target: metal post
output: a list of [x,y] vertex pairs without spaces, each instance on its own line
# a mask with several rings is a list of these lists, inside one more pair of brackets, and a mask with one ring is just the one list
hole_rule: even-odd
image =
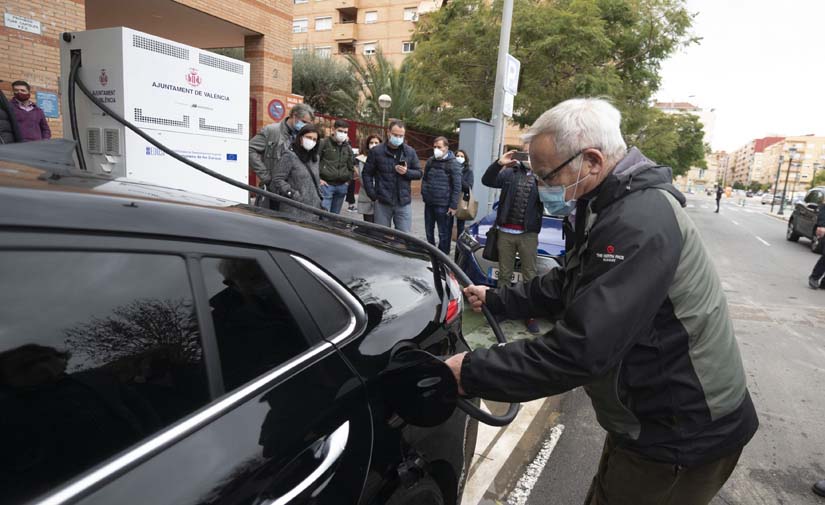
[[787,188],[790,171],[791,167],[793,163],[793,150],[789,158],[789,164],[785,179],[783,191],[782,195],[782,199],[778,213],[780,216],[784,215],[784,208],[786,197]]
[[503,143],[502,141],[505,121],[503,116],[504,98],[504,81],[506,69],[507,57],[509,50],[510,33],[511,29],[513,8],[513,0],[504,0],[501,24],[497,66],[496,73],[493,107],[491,117],[491,122],[494,127],[493,147],[492,155],[494,160],[499,158],[503,151]]
[[772,199],[770,212],[773,213],[774,206],[776,193],[778,189],[778,184],[780,176],[781,171],[781,167],[784,161],[784,157],[780,154],[779,160],[776,178],[775,180],[773,196]]

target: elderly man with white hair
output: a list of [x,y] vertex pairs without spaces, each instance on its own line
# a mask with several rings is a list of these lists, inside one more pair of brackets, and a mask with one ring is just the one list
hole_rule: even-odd
[[[542,337],[457,355],[447,360],[463,394],[504,402],[530,401],[583,386],[591,399],[598,421],[607,433],[601,460],[586,501],[586,505],[707,505],[734,470],[742,450],[758,429],[758,419],[746,385],[746,377],[721,283],[697,229],[683,209],[686,200],[672,185],[672,169],[652,162],[635,148],[627,149],[620,131],[621,114],[602,99],[571,99],[543,113],[523,139],[530,144],[531,169],[537,176],[541,201],[551,214],[569,213],[565,221],[567,245],[564,266],[521,285],[490,290],[480,286],[467,287],[464,292],[475,311],[485,303],[493,313],[513,319],[557,316],[556,325]],[[503,165],[514,163],[507,153],[498,162]]]

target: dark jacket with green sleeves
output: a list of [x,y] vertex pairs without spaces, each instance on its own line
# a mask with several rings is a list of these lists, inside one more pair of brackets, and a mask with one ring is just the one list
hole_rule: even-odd
[[340,144],[336,143],[333,138],[323,138],[319,147],[320,159],[320,178],[331,185],[339,185],[347,182],[353,177],[355,162],[355,158],[350,143],[346,141]]
[[466,355],[460,377],[467,393],[496,401],[527,401],[584,386],[592,401],[599,423],[614,437],[618,445],[653,460],[687,466],[696,465],[722,457],[746,445],[758,428],[758,419],[746,385],[746,377],[721,283],[695,225],[684,211],[684,198],[671,184],[671,169],[656,165],[633,148],[601,185],[577,202],[574,227],[568,226],[568,243],[564,269],[556,269],[523,285],[487,292],[487,303],[493,313],[506,313],[511,320],[551,314],[561,315],[553,329],[539,339],[518,341]]

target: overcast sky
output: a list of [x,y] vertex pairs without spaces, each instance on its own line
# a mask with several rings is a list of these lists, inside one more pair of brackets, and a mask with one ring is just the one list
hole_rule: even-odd
[[687,0],[688,9],[697,14],[694,23],[694,32],[704,40],[683,50],[664,63],[662,68],[663,82],[657,98],[662,101],[689,101],[707,110],[715,109],[716,123],[711,142],[714,150],[734,150],[749,140],[773,134],[788,135],[814,134],[825,135],[825,0]]

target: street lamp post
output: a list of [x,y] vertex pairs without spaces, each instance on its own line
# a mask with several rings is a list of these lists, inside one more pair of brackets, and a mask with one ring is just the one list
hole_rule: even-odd
[[771,207],[770,212],[773,213],[775,203],[775,199],[776,193],[778,189],[778,186],[781,170],[782,165],[784,161],[784,156],[780,155],[774,187],[773,197],[771,201]]
[[378,97],[378,102],[379,106],[382,110],[382,127],[385,131],[385,138],[386,136],[386,124],[385,119],[386,111],[392,104],[392,98],[387,94],[383,94]]
[[789,152],[789,163],[785,178],[782,196],[782,200],[780,204],[780,208],[777,215],[784,216],[784,208],[786,197],[787,188],[791,167],[793,163],[794,156],[796,152],[796,147],[790,147]]

